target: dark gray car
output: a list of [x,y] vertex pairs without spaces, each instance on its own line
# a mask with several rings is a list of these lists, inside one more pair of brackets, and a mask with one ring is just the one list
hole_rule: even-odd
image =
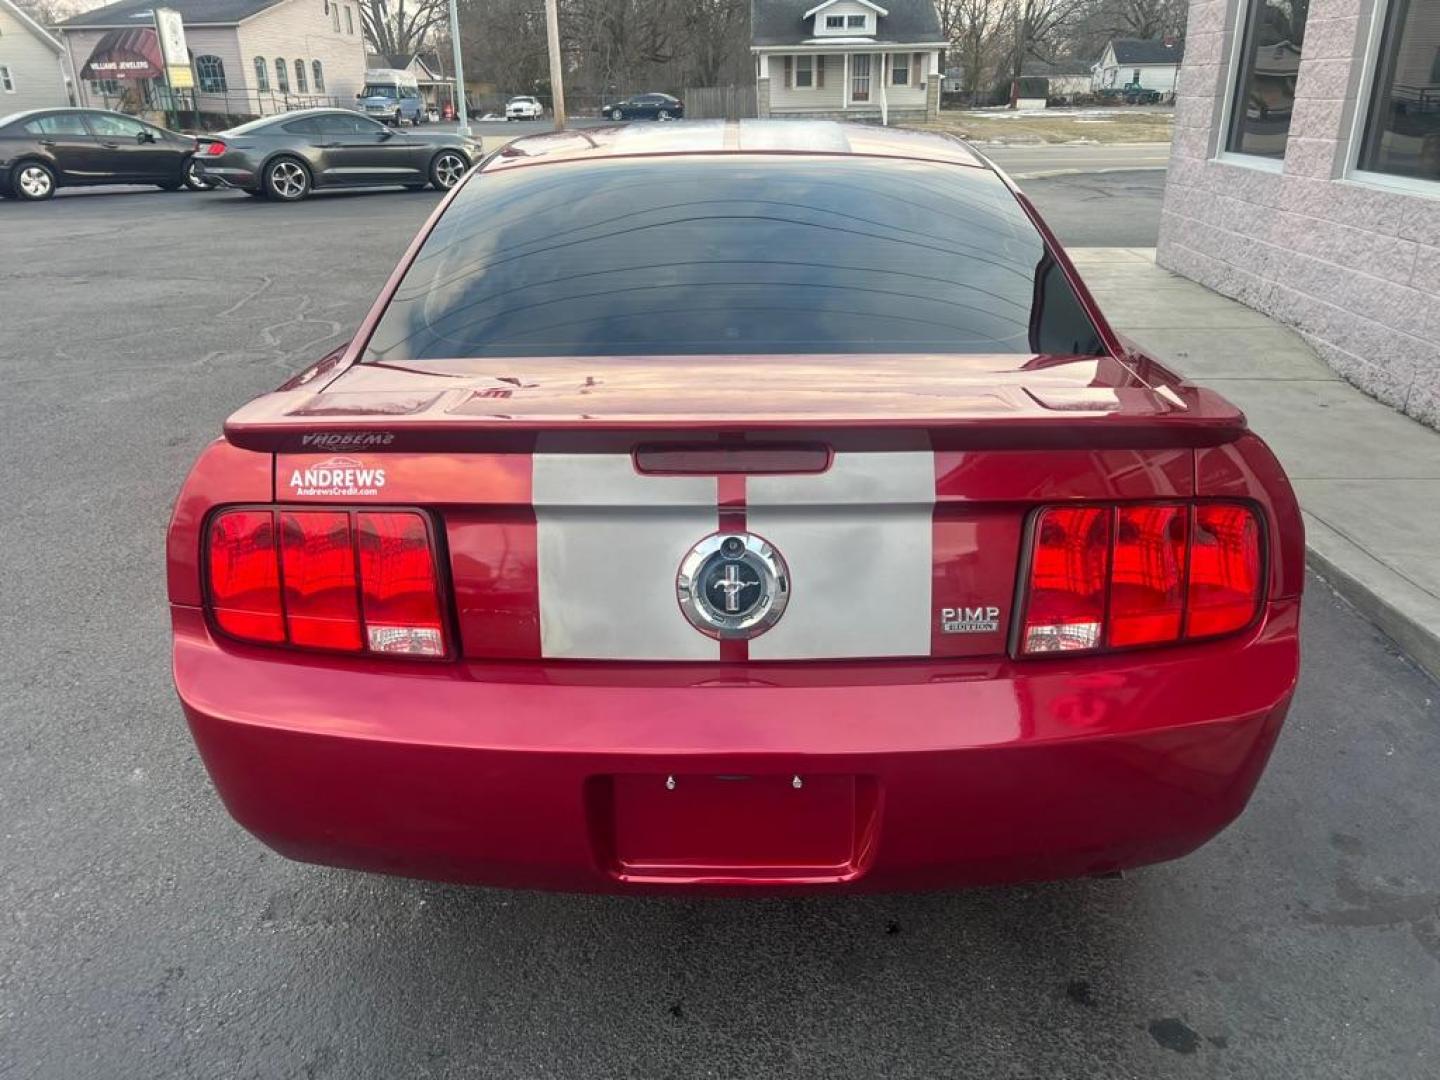
[[213,136],[202,137],[195,158],[198,174],[222,185],[280,201],[298,201],[316,189],[394,185],[420,190],[428,185],[444,191],[454,186],[481,154],[481,143],[453,134],[397,131],[353,111],[338,109],[314,109],[259,119]]

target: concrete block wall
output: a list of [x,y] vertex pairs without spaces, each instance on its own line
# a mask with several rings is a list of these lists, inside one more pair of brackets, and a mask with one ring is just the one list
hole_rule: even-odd
[[1440,183],[1433,193],[1402,193],[1345,177],[1352,127],[1375,0],[1315,0],[1311,2],[1285,159],[1279,171],[1215,159],[1223,148],[1222,115],[1231,80],[1229,65],[1233,43],[1248,0],[1191,0],[1185,58],[1177,91],[1175,136],[1167,181],[1157,259],[1160,264],[1293,326],[1338,374],[1378,399],[1434,427],[1440,427]]

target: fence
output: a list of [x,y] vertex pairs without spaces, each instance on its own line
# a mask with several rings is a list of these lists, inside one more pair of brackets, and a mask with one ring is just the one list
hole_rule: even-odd
[[719,87],[688,87],[683,96],[686,117],[690,119],[715,119],[734,120],[757,117],[756,93],[754,85]]

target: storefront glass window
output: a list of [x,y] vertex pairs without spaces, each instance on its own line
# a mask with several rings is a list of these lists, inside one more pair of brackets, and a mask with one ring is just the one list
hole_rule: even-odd
[[1430,0],[1392,0],[1387,14],[1359,164],[1363,170],[1413,178],[1440,181],[1440,5]]
[[1283,159],[1287,142],[1310,0],[1251,0],[1247,13],[1226,147],[1231,152]]

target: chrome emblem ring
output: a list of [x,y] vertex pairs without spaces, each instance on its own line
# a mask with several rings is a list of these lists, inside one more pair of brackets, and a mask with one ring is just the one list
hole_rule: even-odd
[[681,610],[692,625],[709,636],[720,639],[751,639],[765,632],[778,621],[787,606],[791,587],[788,568],[781,554],[763,538],[747,533],[712,533],[693,546],[683,559],[676,580],[677,596]]

